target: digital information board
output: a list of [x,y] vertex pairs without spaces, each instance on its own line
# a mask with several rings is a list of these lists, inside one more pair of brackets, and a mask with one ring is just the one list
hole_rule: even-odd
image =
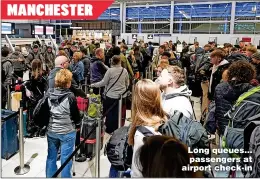
[[4,34],[8,35],[9,34],[14,34],[13,31],[15,29],[12,29],[12,23],[1,23],[1,33]]
[[32,34],[35,35],[44,35],[44,26],[34,25],[32,29]]
[[46,35],[54,35],[54,27],[52,26],[46,26]]

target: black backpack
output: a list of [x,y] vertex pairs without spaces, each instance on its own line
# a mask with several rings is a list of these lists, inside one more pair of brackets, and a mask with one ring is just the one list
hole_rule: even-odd
[[[120,171],[125,171],[129,168],[131,167],[133,154],[133,147],[128,144],[128,139],[130,126],[125,126],[116,130],[112,136],[111,137],[105,148],[105,154],[107,155],[108,159],[113,167]],[[136,126],[137,130],[143,134],[145,136],[153,136],[154,134],[144,126]]]

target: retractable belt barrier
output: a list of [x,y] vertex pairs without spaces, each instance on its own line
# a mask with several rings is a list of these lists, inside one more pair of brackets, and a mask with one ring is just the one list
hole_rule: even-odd
[[[104,114],[99,120],[98,119],[95,125],[90,131],[84,139],[84,140],[80,142],[80,143],[73,152],[61,166],[55,173],[52,177],[52,178],[56,178],[65,167],[73,158],[81,147],[95,130],[96,127],[96,136],[97,140],[96,145],[96,158],[95,163],[96,161],[95,169],[95,173],[96,177],[100,177],[100,145],[101,127],[101,120],[103,120],[108,113],[117,105],[117,100]],[[128,92],[129,88],[121,95],[121,96],[125,95]],[[119,100],[119,102],[121,98],[120,96]]]

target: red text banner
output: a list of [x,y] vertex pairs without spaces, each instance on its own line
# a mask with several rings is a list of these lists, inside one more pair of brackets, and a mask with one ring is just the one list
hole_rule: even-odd
[[71,20],[69,19],[77,20],[75,19],[84,20],[94,20],[98,18],[115,0],[89,0],[91,1],[83,0],[55,0],[53,1],[49,0],[45,1],[27,0],[22,1],[20,0],[1,0],[1,19],[18,20],[29,20],[33,19],[37,20],[39,19],[50,20]]

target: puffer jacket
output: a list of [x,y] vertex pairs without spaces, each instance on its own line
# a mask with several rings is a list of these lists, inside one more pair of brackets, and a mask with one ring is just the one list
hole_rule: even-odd
[[217,123],[219,131],[220,134],[223,135],[225,130],[225,127],[228,125],[229,119],[227,116],[224,116],[232,107],[240,95],[247,91],[251,88],[254,87],[249,84],[250,83],[246,83],[236,84],[235,80],[230,82],[224,82],[217,85],[215,92],[215,102],[216,106],[215,113],[215,119]]
[[75,131],[76,128],[79,128],[80,124],[80,116],[78,108],[76,99],[72,92],[68,89],[62,89],[56,88],[52,91],[50,91],[50,95],[48,99],[48,103],[50,108],[50,116],[48,128],[48,131],[53,132],[59,134],[67,134],[71,132]]

